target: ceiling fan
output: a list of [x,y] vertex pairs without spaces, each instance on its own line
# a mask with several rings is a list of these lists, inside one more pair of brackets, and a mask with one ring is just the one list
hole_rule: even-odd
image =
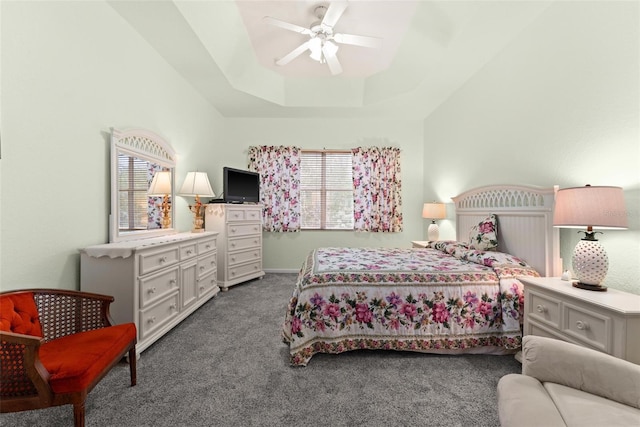
[[358,35],[335,33],[333,28],[348,6],[347,1],[337,1],[329,4],[329,6],[321,5],[316,6],[313,11],[314,15],[319,21],[313,23],[307,28],[280,20],[266,15],[263,20],[269,24],[288,30],[309,36],[309,40],[305,42],[283,57],[275,61],[277,65],[282,66],[287,64],[309,49],[311,58],[321,63],[326,63],[333,76],[342,73],[342,67],[336,55],[339,47],[336,43],[372,48],[379,48],[382,42],[380,38]]

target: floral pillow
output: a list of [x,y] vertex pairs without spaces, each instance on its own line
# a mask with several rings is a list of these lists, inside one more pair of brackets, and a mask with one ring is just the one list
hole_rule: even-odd
[[492,214],[483,220],[477,225],[471,228],[469,236],[469,247],[478,250],[494,250],[498,247],[497,224],[497,219],[495,214]]

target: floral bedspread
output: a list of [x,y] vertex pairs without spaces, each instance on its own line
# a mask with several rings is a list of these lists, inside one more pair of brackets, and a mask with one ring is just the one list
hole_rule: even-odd
[[425,249],[377,248],[322,248],[311,251],[304,263],[287,309],[282,334],[284,342],[289,343],[291,364],[305,366],[315,353],[337,353],[358,349],[385,349],[427,352],[508,352],[520,347],[523,306],[523,289],[516,276],[539,276],[534,269],[518,258],[501,252],[471,250],[461,242],[439,241]]

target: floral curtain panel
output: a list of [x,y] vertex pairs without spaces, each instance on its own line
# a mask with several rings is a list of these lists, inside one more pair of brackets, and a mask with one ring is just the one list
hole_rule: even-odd
[[391,147],[359,147],[353,149],[354,213],[354,229],[358,231],[381,232],[401,232],[403,228],[401,189],[400,149]]
[[249,169],[260,173],[261,178],[260,187],[260,198],[263,205],[263,230],[274,232],[295,232],[300,231],[301,224],[300,217],[300,164],[301,156],[299,147],[269,146],[251,146],[249,150]]
[[[161,205],[163,201],[163,196],[152,196],[147,198],[147,229],[158,229],[162,228],[162,214]],[[146,187],[149,188],[156,172],[164,170],[162,166],[148,162],[147,174],[146,179],[147,183]]]

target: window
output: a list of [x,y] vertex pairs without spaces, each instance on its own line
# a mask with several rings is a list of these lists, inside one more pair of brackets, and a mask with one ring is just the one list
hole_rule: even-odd
[[301,221],[301,228],[306,229],[335,230],[354,230],[354,215],[352,169],[352,155],[350,151],[303,151],[301,156],[300,175]]
[[149,184],[149,173],[161,167],[139,158],[122,154],[118,154],[118,193],[120,210],[119,215],[119,229],[122,231],[145,230],[157,227],[154,224],[149,222],[149,210],[154,207],[155,198],[151,198],[151,204],[147,191]]

